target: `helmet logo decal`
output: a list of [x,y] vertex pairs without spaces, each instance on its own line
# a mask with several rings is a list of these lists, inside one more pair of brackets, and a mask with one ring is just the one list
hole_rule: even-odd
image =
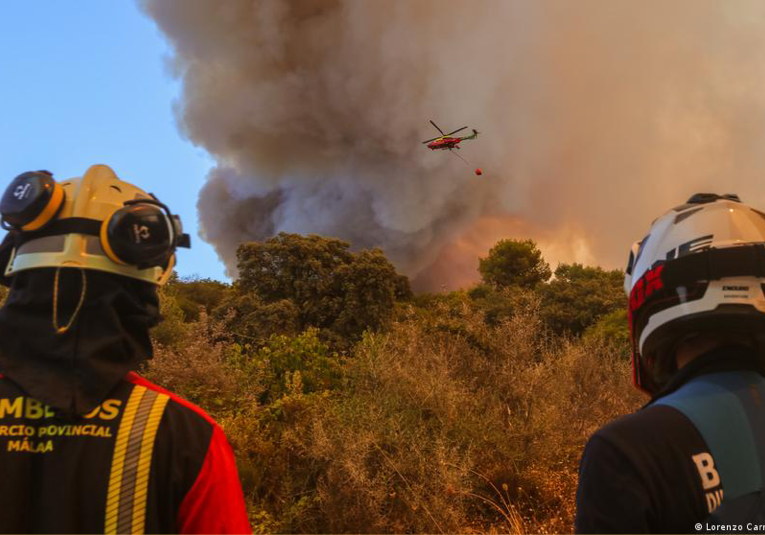
[[150,232],[148,227],[144,225],[138,226],[138,224],[133,224],[134,240],[136,244],[140,243],[144,240],[151,238]]
[[26,184],[17,186],[13,193],[13,196],[20,200],[28,196],[31,189],[31,183]]
[[671,260],[682,257],[688,254],[701,251],[710,248],[714,235],[707,235],[689,241],[682,244],[678,247],[671,250],[666,253],[666,260]]
[[634,312],[642,306],[647,298],[651,296],[654,292],[663,289],[663,283],[661,279],[661,274],[665,264],[662,264],[646,272],[644,276],[636,283],[631,293],[629,305],[630,312]]
[[724,285],[722,288],[723,291],[741,291],[748,292],[749,290],[749,286],[732,286]]

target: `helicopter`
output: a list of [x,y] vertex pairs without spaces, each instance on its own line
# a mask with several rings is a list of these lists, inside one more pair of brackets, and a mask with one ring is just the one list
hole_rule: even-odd
[[453,150],[451,149],[459,149],[459,143],[464,140],[468,140],[475,139],[479,133],[476,129],[472,129],[473,135],[462,137],[450,137],[454,134],[468,128],[467,126],[458,129],[446,135],[431,119],[430,122],[441,134],[441,136],[421,142],[428,145],[426,146],[432,150],[443,149]]
[[[467,126],[458,129],[446,135],[431,119],[430,122],[442,135],[436,138],[421,142],[432,150],[441,149],[447,149],[453,154],[462,160],[469,166],[469,162],[453,151],[453,149],[459,149],[459,142],[466,140],[476,139],[479,133],[476,129],[472,129],[473,134],[469,136],[459,137],[450,137],[454,134],[468,128]],[[479,168],[475,169],[475,174],[480,176],[484,172]]]

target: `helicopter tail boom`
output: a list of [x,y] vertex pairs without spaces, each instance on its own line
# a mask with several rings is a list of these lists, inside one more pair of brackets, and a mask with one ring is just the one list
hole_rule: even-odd
[[469,136],[467,136],[460,138],[461,142],[463,140],[471,140],[477,138],[477,137],[479,133],[477,130],[473,129],[472,130],[473,134]]

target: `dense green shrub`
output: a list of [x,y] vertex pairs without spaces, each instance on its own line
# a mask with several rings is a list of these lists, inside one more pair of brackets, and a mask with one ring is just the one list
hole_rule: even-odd
[[263,401],[267,403],[277,400],[288,393],[310,393],[334,389],[341,384],[341,358],[337,353],[331,352],[327,344],[319,339],[317,329],[311,328],[297,336],[273,335],[248,359],[266,372],[265,382],[267,390],[264,394]]
[[243,343],[257,344],[263,343],[273,335],[283,334],[288,335],[293,335],[299,332],[300,318],[300,312],[298,306],[292,301],[285,299],[266,303],[255,294],[236,292],[237,284],[234,284],[234,292],[226,297],[214,312],[214,316],[217,320],[225,321],[228,332]]
[[193,327],[185,322],[185,315],[179,304],[176,296],[172,290],[167,287],[162,287],[158,291],[162,320],[157,327],[152,330],[152,337],[156,344],[170,348],[177,348],[183,344]]
[[469,290],[468,294],[473,302],[473,306],[482,312],[486,323],[491,326],[497,326],[503,321],[511,317],[515,311],[538,306],[539,298],[536,291],[517,286],[513,286],[505,288],[494,288],[485,284],[479,284]]
[[552,273],[548,264],[544,260],[534,241],[530,240],[521,240],[503,239],[496,243],[489,252],[487,257],[479,259],[479,271],[484,282],[499,288],[504,288],[512,286],[531,288],[549,279]]
[[[296,332],[315,327],[328,334],[333,341],[349,343],[359,338],[366,329],[376,330],[386,327],[393,318],[396,299],[409,299],[411,294],[406,277],[400,276],[378,248],[352,253],[347,242],[315,235],[305,236],[281,233],[265,242],[254,242],[242,244],[237,251],[239,278],[234,287],[235,295],[223,304],[233,309],[239,325],[250,322],[242,318],[274,312],[285,325]],[[277,311],[261,310],[279,302]],[[294,305],[289,311],[284,302]]]
[[581,334],[602,316],[626,307],[626,299],[623,288],[623,273],[619,270],[605,270],[599,267],[584,266],[576,264],[560,264],[555,271],[555,280],[536,288],[542,300],[541,314],[548,327],[557,333]]
[[165,291],[173,295],[184,314],[185,321],[195,321],[199,319],[200,310],[203,309],[209,316],[231,292],[231,285],[207,278],[190,277],[180,278],[174,275],[166,286]]
[[625,356],[630,355],[630,348],[629,329],[627,319],[627,312],[625,308],[620,308],[602,316],[597,322],[588,327],[583,336],[589,338],[595,338],[607,341],[611,343],[616,347],[621,349]]

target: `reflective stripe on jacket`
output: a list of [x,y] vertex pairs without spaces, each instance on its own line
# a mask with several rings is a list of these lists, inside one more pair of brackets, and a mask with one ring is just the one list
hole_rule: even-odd
[[0,532],[111,533],[251,533],[232,450],[219,426],[201,409],[131,372],[94,411],[75,421],[63,419],[48,407],[24,394],[13,381],[0,375]]

